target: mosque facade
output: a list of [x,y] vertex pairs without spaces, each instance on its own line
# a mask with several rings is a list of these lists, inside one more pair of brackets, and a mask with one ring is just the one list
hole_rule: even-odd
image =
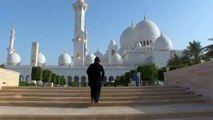
[[156,64],[157,67],[162,67],[166,66],[167,62],[171,57],[172,52],[175,52],[172,49],[172,44],[171,40],[162,33],[157,25],[152,21],[146,18],[146,15],[143,20],[135,25],[133,24],[125,29],[122,33],[120,39],[120,49],[114,40],[110,41],[107,48],[106,53],[102,53],[98,50],[94,53],[90,52],[88,46],[88,35],[85,23],[85,15],[88,7],[87,3],[83,0],[77,0],[73,4],[73,8],[75,12],[75,17],[74,36],[72,40],[73,44],[73,57],[70,56],[66,51],[58,57],[58,65],[46,65],[46,58],[39,48],[39,42],[32,42],[31,59],[29,65],[21,65],[21,58],[15,50],[14,46],[15,34],[15,26],[13,26],[11,31],[10,42],[8,50],[8,55],[6,63],[6,68],[15,71],[20,72],[20,81],[30,81],[31,68],[34,66],[40,66],[44,69],[48,69],[55,73],[60,75],[64,75],[68,80],[73,80],[80,83],[87,83],[88,81],[86,73],[86,70],[89,64],[93,63],[96,56],[101,59],[101,63],[104,67],[106,74],[106,81],[112,81],[118,76],[119,76],[141,64]]

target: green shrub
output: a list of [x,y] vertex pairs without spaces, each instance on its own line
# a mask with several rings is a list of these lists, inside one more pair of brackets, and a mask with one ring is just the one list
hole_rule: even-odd
[[116,86],[121,85],[120,76],[117,76],[113,84],[113,86]]
[[163,81],[164,81],[164,74],[163,73],[167,71],[167,68],[165,67],[158,69],[158,80]]
[[147,65],[141,65],[137,67],[137,72],[140,72],[141,74],[141,78],[143,81],[144,82],[149,84],[154,85],[154,80],[157,76],[157,66],[156,68],[155,64],[151,64]]
[[71,81],[71,86],[74,87],[78,87],[78,83],[74,81]]
[[43,78],[42,80],[44,83],[47,82],[51,82],[52,72],[49,70],[43,70],[42,74]]
[[57,85],[61,84],[60,83],[60,75],[56,75],[56,81],[54,83]]
[[39,81],[37,80],[42,80],[42,68],[38,66],[37,67],[33,67],[32,70],[31,75],[31,79],[34,80]]
[[35,86],[35,84],[33,83],[21,82],[19,82],[19,86]]
[[55,83],[56,79],[56,74],[54,73],[52,73],[51,82]]

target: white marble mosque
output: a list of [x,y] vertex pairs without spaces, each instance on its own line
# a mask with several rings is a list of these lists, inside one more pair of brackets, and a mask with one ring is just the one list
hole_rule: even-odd
[[106,53],[102,53],[98,50],[94,53],[90,52],[89,48],[87,46],[88,41],[89,43],[87,31],[85,24],[85,15],[88,7],[87,3],[83,0],[77,0],[73,4],[73,8],[75,12],[75,23],[73,43],[73,57],[70,56],[66,51],[59,56],[58,61],[58,65],[45,65],[48,60],[39,48],[39,42],[32,42],[32,49],[31,60],[29,65],[21,65],[21,58],[15,50],[14,46],[15,34],[15,26],[13,25],[11,32],[9,48],[8,49],[8,55],[6,64],[6,68],[15,71],[20,72],[20,81],[30,81],[31,68],[34,66],[40,66],[44,69],[48,69],[59,75],[63,75],[69,80],[74,80],[80,83],[84,83],[88,81],[86,73],[86,70],[89,64],[93,63],[95,57],[97,56],[101,59],[101,63],[103,64],[106,74],[106,80],[109,81],[114,80],[117,76],[121,75],[135,67],[141,64],[149,64],[153,63],[160,67],[166,66],[167,62],[171,57],[175,50],[172,50],[172,44],[171,40],[162,33],[157,25],[152,21],[146,18],[146,15],[143,20],[135,25],[133,24],[125,29],[122,33],[120,39],[120,49],[114,40],[109,41],[108,50],[107,48]]

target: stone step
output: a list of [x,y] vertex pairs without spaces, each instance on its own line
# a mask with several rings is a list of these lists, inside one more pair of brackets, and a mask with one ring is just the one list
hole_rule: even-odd
[[[200,103],[207,102],[201,99],[197,99],[191,98],[193,99],[182,99],[164,100],[157,99],[151,100],[144,100],[136,101],[138,100],[122,101],[101,101],[97,104],[95,104],[95,106],[125,106],[140,105],[153,105],[170,104],[174,104],[193,103]],[[84,106],[85,107],[94,106],[92,103],[91,105],[90,100],[86,101],[64,101],[58,100],[60,101],[0,101],[0,105],[3,106],[29,106],[52,107],[80,107]]]
[[[174,100],[183,99],[190,99],[194,98],[195,99],[199,99],[199,97],[194,95],[171,95],[163,96],[157,95],[159,96],[133,96],[113,97],[102,97],[101,95],[101,101],[124,101],[135,100],[133,101],[140,100],[149,100],[156,99],[167,100],[171,100],[176,99]],[[87,100],[91,98],[89,97],[58,97],[44,97],[28,96],[0,96],[0,101],[60,101],[89,101]]]
[[164,114],[149,114],[151,115],[143,114],[131,114],[109,115],[69,115],[71,116],[65,115],[16,115],[18,114],[6,115],[0,116],[0,119],[3,120],[213,120],[213,112],[211,111],[205,111],[205,112],[183,113]]
[[[39,87],[31,86],[22,86],[18,87],[12,86],[4,86],[0,89],[4,90],[5,89],[56,89],[60,90],[59,89],[63,90],[63,89],[67,90],[68,89],[72,89],[79,90],[80,88],[80,90],[84,89],[82,90],[87,89],[91,89],[88,87],[45,87],[41,86],[43,87],[37,86]],[[171,87],[165,86],[167,87],[161,86],[145,86],[135,87],[131,87],[127,86],[129,87],[102,87],[102,89],[123,89],[121,90],[128,89],[183,89],[179,87],[177,86]]]
[[[0,92],[0,96],[35,96],[39,97],[40,95],[40,97],[44,96],[48,97],[48,96],[65,97],[86,97],[90,96],[90,92],[89,91],[86,93],[80,93],[76,92],[68,93],[60,93],[44,92],[37,92],[39,93],[35,92]],[[166,95],[164,96],[171,95],[187,95],[194,94],[190,92],[180,91],[176,92],[176,91],[157,92],[150,92],[152,91],[148,92],[121,92],[109,93],[105,93],[104,91],[100,94],[104,97],[106,96],[110,97],[109,96],[113,97],[120,96],[149,96]]]
[[130,107],[126,106],[98,107],[90,107],[70,108],[62,107],[58,108],[52,107],[18,107],[0,106],[0,119],[3,120],[110,120],[164,120],[193,120],[192,118],[196,118],[195,120],[212,120],[213,116],[213,109],[212,104],[199,104],[196,103],[192,104],[185,104],[163,105],[157,105],[135,106]]
[[[9,120],[13,119],[28,120],[92,120],[139,120],[157,120],[170,119],[185,118],[179,120],[188,120],[191,118],[199,117],[205,120],[201,117],[211,116],[207,118],[213,118],[213,110],[212,105],[206,105],[207,102],[193,93],[185,90],[185,89],[177,87],[117,87],[119,88],[111,87],[103,87],[101,93],[101,98],[98,104],[90,104],[90,87],[70,88],[64,88],[56,87],[52,88],[44,87],[4,87],[0,91],[0,108],[2,108],[0,111],[0,120]],[[19,106],[26,107],[20,109],[20,114],[11,114],[12,110]],[[13,109],[5,112],[6,114],[1,115],[1,111],[5,110],[4,106],[13,106]],[[38,111],[33,111],[32,114],[25,114],[28,112],[33,110],[38,108]],[[73,109],[73,111],[64,111],[67,107],[67,110]],[[44,106],[45,107],[49,107],[49,110],[45,110]],[[58,111],[52,113],[50,111]],[[192,106],[196,104],[197,107]],[[94,107],[97,110],[93,110]],[[27,109],[29,111],[23,111]],[[190,109],[187,107],[192,107]],[[210,109],[205,109],[208,107]],[[198,105],[199,104],[204,104],[202,105]],[[186,105],[191,104],[193,105]]]
[[[54,89],[51,88],[47,89],[2,89],[1,92],[61,92],[65,93],[76,92],[87,92],[91,90],[89,89]],[[158,91],[185,91],[185,89],[179,88],[170,89],[172,88],[168,89],[102,89],[103,92],[110,92],[108,93],[113,92],[113,93],[116,92],[143,92]]]

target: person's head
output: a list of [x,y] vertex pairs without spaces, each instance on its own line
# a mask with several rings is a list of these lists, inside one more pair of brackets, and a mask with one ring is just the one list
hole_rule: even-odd
[[100,58],[98,57],[97,56],[94,60],[95,63],[100,63]]

